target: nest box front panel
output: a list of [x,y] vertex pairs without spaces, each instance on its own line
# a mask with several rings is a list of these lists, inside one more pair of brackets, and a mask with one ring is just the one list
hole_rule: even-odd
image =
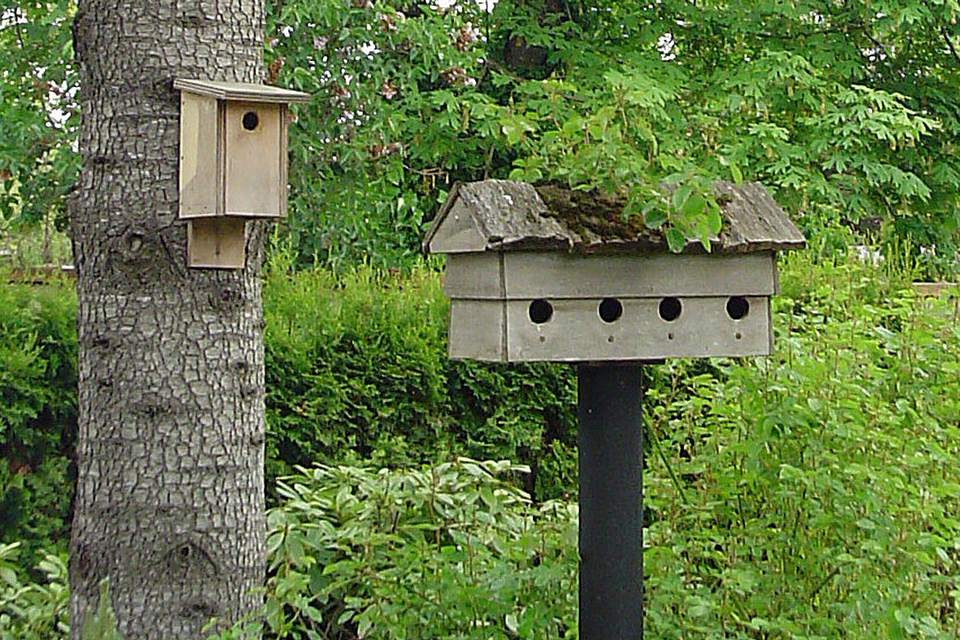
[[236,218],[220,217],[216,218],[192,220],[188,223],[188,265],[192,268],[219,269],[242,269],[245,265],[245,220]]
[[510,362],[541,361],[568,362],[650,360],[672,357],[703,357],[765,355],[771,352],[771,328],[769,300],[777,288],[774,256],[770,252],[737,256],[683,255],[605,255],[593,256],[540,252],[488,252],[447,255],[444,289],[451,298],[450,353],[452,358]]
[[282,105],[247,102],[228,102],[225,111],[225,202],[227,215],[245,217],[280,217],[285,213],[286,191],[286,146],[283,142],[284,130],[281,115],[285,109]]
[[706,357],[768,355],[771,349],[768,298],[759,296],[721,297],[608,298],[513,301],[506,302],[506,360],[511,362],[542,361],[580,362],[589,361],[653,360],[668,357]]

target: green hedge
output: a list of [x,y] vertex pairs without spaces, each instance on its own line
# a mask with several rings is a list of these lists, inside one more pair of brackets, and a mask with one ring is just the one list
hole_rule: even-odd
[[68,288],[54,284],[40,287],[0,284],[0,543],[21,540],[30,565],[39,558],[33,555],[40,547],[65,549],[67,526],[65,520],[70,498],[69,458],[76,431],[76,363],[75,298]]
[[274,267],[265,287],[267,398],[271,475],[290,472],[292,464],[338,461],[352,456],[392,465],[426,462],[462,455],[483,459],[508,459],[531,466],[534,472],[524,479],[528,491],[541,498],[559,496],[575,482],[575,378],[569,366],[506,366],[451,362],[446,355],[447,305],[436,272],[421,268],[403,276],[363,269],[339,278],[321,270],[291,274]]
[[[518,477],[526,490],[541,498],[560,496],[575,484],[574,377],[569,367],[510,367],[450,362],[446,356],[446,305],[437,273],[423,267],[405,275],[363,267],[341,277],[322,270],[290,273],[279,258],[269,271],[264,288],[268,435],[267,443],[268,487],[276,475],[290,473],[294,465],[362,459],[393,465],[436,462],[463,455],[487,459],[510,459],[531,466],[534,472]],[[0,283],[0,542],[25,541],[21,556],[28,565],[40,559],[33,553],[36,548],[64,548],[71,481],[69,458],[76,432],[76,299],[70,281],[54,281],[41,286]]]

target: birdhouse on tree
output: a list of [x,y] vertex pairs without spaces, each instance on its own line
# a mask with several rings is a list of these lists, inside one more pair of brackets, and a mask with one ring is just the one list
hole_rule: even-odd
[[804,237],[761,185],[718,182],[714,188],[725,222],[720,236],[712,239],[710,254],[698,242],[690,241],[681,254],[670,253],[660,233],[644,228],[641,222],[622,219],[623,202],[554,186],[536,187],[525,183],[489,180],[455,186],[424,239],[425,252],[447,254],[445,290],[451,300],[449,351],[452,358],[504,362],[551,361],[574,362],[638,361],[677,357],[769,355],[772,345],[770,299],[777,291],[776,252],[805,246]]
[[180,202],[179,217],[188,221],[188,262],[190,267],[237,269],[245,266],[245,225],[249,219],[277,219],[285,216],[287,208],[287,150],[288,104],[309,101],[308,94],[265,85],[183,79],[176,79],[173,87],[181,91],[180,164]]

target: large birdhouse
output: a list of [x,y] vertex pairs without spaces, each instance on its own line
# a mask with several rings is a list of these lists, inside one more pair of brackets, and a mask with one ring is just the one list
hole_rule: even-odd
[[451,299],[449,350],[452,358],[505,362],[547,361],[584,362],[657,360],[661,358],[766,355],[772,348],[770,298],[777,291],[776,252],[804,246],[804,237],[761,185],[717,183],[715,193],[723,211],[724,227],[707,254],[698,242],[690,242],[682,254],[670,254],[660,234],[643,228],[641,223],[622,219],[622,202],[553,186],[539,187],[517,182],[491,180],[455,186],[426,236],[424,250],[447,255],[444,289]]
[[188,261],[190,267],[238,269],[245,265],[245,226],[249,219],[275,219],[285,217],[287,208],[287,148],[288,104],[310,100],[309,94],[258,84],[177,79],[173,87],[181,91],[180,167],[180,218],[188,221]]

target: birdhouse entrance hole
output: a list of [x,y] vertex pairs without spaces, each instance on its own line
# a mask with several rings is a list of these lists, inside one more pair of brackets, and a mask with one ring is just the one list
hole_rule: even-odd
[[623,305],[618,299],[612,298],[604,298],[601,302],[598,308],[599,317],[605,322],[610,323],[616,322],[623,315]]
[[242,125],[244,129],[248,131],[252,131],[256,130],[259,125],[259,118],[258,114],[254,111],[248,111],[243,115],[242,120]]
[[532,322],[536,324],[545,324],[553,317],[553,306],[547,301],[542,299],[538,299],[531,302],[529,308],[529,316]]
[[748,300],[741,296],[735,296],[728,299],[726,306],[727,313],[732,320],[740,320],[744,318],[748,315],[750,306]]
[[678,319],[682,312],[682,304],[678,298],[674,297],[666,297],[661,300],[658,309],[659,316],[665,321],[672,322]]

